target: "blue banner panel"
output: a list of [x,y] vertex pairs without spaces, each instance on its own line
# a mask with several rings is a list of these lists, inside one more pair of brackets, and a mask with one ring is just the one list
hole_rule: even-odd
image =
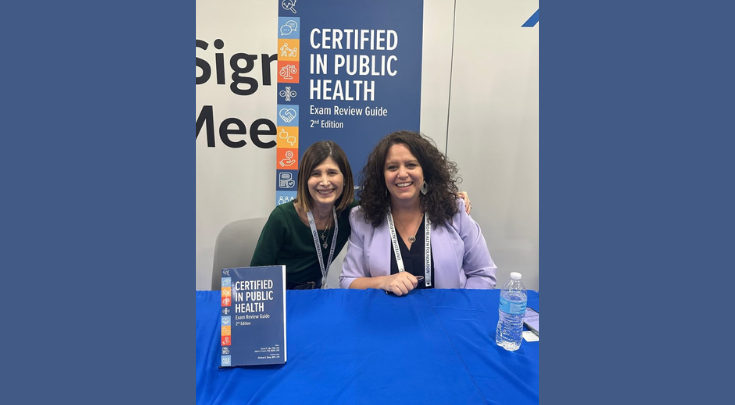
[[[279,68],[284,74],[279,77],[279,103],[288,103],[279,107],[279,125],[295,126],[293,122],[286,122],[296,114],[299,130],[299,157],[314,141],[333,140],[344,148],[356,177],[365,164],[367,156],[379,139],[391,132],[403,129],[419,131],[420,118],[423,12],[423,0],[375,0],[367,2],[346,2],[342,0],[319,0],[308,2],[288,2],[286,9],[279,1],[279,40],[283,41],[283,63],[279,55]],[[299,38],[298,46],[292,39],[287,44],[283,38]],[[289,54],[299,61],[288,63]],[[282,112],[281,107],[300,107]]]

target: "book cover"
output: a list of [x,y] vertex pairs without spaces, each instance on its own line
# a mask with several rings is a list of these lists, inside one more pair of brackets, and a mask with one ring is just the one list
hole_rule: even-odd
[[285,265],[280,265],[268,266],[228,268],[222,268],[221,301],[221,358],[220,367],[230,367],[256,365],[284,364],[287,359],[286,342]]

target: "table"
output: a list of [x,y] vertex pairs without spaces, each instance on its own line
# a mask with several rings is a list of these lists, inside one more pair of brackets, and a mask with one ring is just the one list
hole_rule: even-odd
[[[358,290],[327,289],[323,290],[287,290],[287,362],[283,365],[219,369],[220,331],[220,291],[196,291],[196,399],[198,405],[221,404],[382,404],[462,405],[477,404],[539,404],[539,342],[523,342],[518,352],[508,352],[495,344],[495,329],[498,319],[499,290],[470,290],[448,289],[415,290],[403,297],[388,295],[381,290]],[[528,290],[528,305],[539,310],[539,293]]]

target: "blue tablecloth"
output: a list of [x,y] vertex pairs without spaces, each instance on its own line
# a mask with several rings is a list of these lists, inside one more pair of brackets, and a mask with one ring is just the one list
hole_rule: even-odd
[[[285,365],[219,369],[220,331],[220,291],[196,291],[196,396],[198,405],[221,404],[420,404],[424,405],[507,404],[537,404],[539,400],[539,342],[524,342],[517,352],[508,352],[495,344],[495,329],[498,318],[499,290],[416,290],[403,297],[388,295],[380,290],[328,290],[287,290],[287,361]],[[539,293],[528,291],[529,306],[538,309]]]

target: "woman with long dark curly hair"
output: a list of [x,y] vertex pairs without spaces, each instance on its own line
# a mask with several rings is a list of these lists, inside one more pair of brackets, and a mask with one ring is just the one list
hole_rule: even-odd
[[352,228],[347,255],[344,262],[340,283],[343,288],[377,288],[402,296],[415,288],[495,288],[495,268],[479,226],[466,212],[463,199],[457,199],[457,166],[442,154],[430,139],[416,132],[398,131],[385,136],[372,151],[361,174],[360,206],[352,210],[349,220]]

